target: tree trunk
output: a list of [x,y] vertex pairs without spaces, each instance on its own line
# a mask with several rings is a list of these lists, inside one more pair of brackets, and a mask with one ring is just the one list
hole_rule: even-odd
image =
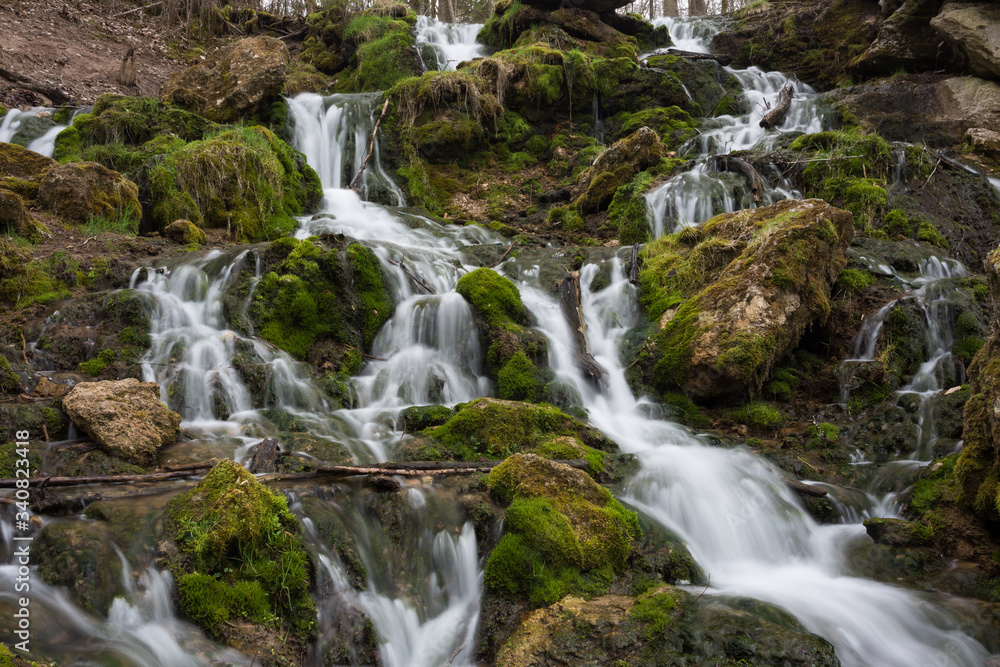
[[438,19],[446,23],[451,23],[455,22],[455,9],[454,0],[438,0],[440,5]]
[[587,338],[586,327],[580,296],[579,279],[579,272],[575,271],[566,275],[560,285],[560,297],[563,313],[573,333],[576,345],[577,366],[590,380],[607,382],[606,377],[606,370],[595,360],[590,351]]
[[721,14],[728,14],[732,9],[730,0],[722,0],[721,5]]
[[689,16],[703,16],[707,14],[707,4],[706,0],[689,0]]
[[134,56],[134,49],[130,46],[123,57],[120,68],[119,77],[119,83],[124,86],[133,88],[136,84],[136,68]]
[[677,17],[679,14],[677,0],[662,0],[662,15],[666,17]]
[[746,178],[751,188],[751,192],[755,203],[760,203],[762,198],[763,190],[762,180],[754,167],[744,160],[739,158],[726,155],[720,155],[712,158],[711,162],[712,168],[718,171],[724,171],[741,174]]

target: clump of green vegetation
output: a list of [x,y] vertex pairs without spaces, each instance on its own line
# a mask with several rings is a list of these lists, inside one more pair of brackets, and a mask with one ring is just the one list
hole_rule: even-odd
[[916,220],[917,224],[917,239],[922,242],[930,244],[941,248],[945,250],[949,249],[949,243],[946,237],[937,230],[933,223],[921,217]]
[[92,217],[84,226],[83,230],[85,234],[97,236],[103,233],[108,232],[131,236],[137,236],[139,229],[139,220],[137,216],[131,215],[127,215],[116,218],[98,217]]
[[939,460],[927,468],[930,472],[921,477],[914,486],[911,492],[908,513],[914,516],[921,516],[932,510],[943,497],[954,480],[952,476],[960,459],[960,454],[954,454]]
[[6,357],[0,356],[0,393],[9,394],[20,394],[22,390],[20,379],[11,367]]
[[642,594],[638,597],[634,606],[630,612],[628,618],[640,624],[643,637],[648,641],[654,640],[665,632],[680,615],[685,605],[690,600],[690,595],[683,590],[671,587],[660,587]]
[[660,107],[643,109],[634,113],[623,112],[617,119],[621,122],[621,132],[623,136],[632,133],[644,125],[653,129],[668,146],[677,147],[695,136],[698,124],[689,113],[676,106]]
[[79,370],[90,376],[99,376],[105,369],[107,365],[114,362],[116,358],[116,352],[112,349],[104,349],[94,358],[79,364]]
[[811,425],[805,429],[805,447],[812,449],[824,449],[839,444],[840,429],[836,425],[824,422]]
[[663,402],[678,409],[682,414],[685,422],[689,425],[698,428],[706,428],[711,426],[711,420],[705,416],[694,402],[687,396],[681,392],[677,391],[670,391],[663,394]]
[[639,174],[628,183],[616,190],[608,209],[608,217],[612,225],[617,225],[619,231],[618,238],[622,246],[648,242],[651,234],[644,194],[650,189],[655,179],[650,171],[644,171]]
[[299,535],[298,522],[288,510],[284,497],[271,492],[242,467],[231,460],[218,463],[197,486],[171,500],[167,507],[165,529],[167,536],[178,546],[179,554],[168,564],[177,578],[181,611],[217,639],[221,636],[223,625],[231,620],[245,619],[277,629],[286,628],[300,638],[307,639],[313,634],[315,610],[309,594],[310,580],[309,558]]
[[319,178],[302,156],[264,127],[256,126],[231,129],[208,135],[204,140],[192,142],[163,156],[149,171],[153,218],[163,227],[177,219],[187,219],[201,227],[226,228],[235,240],[245,242],[271,240],[287,234],[298,225],[294,217],[315,208],[323,195]]
[[893,209],[885,215],[883,222],[883,228],[890,237],[908,237],[912,236],[913,232],[905,212],[899,209]]
[[727,411],[728,415],[735,421],[756,429],[763,429],[776,427],[784,421],[784,417],[778,409],[766,403],[758,401]]
[[456,290],[485,321],[491,327],[506,328],[510,329],[517,325],[528,324],[527,310],[522,303],[519,292],[513,282],[489,268],[479,268],[462,276],[456,286]]
[[851,295],[855,294],[874,284],[876,279],[867,271],[850,268],[845,268],[840,273],[835,284],[836,289],[846,294]]
[[485,566],[484,584],[489,591],[511,598],[525,597],[533,608],[552,604],[568,594],[591,596],[606,593],[617,572],[623,572],[632,551],[631,542],[642,536],[636,514],[626,509],[606,490],[581,471],[528,454],[516,454],[492,471],[488,479],[490,490],[501,503],[508,504],[504,521],[504,534]]
[[[415,48],[413,29],[416,22],[416,14],[404,5],[373,7],[359,14],[348,23],[343,33],[344,41],[357,46],[347,70],[340,75],[334,90],[348,93],[387,90],[400,81],[420,74],[419,58]],[[403,11],[394,11],[394,7],[400,7]]]
[[547,216],[547,222],[552,225],[560,227],[567,231],[581,231],[584,227],[584,221],[578,210],[570,206],[559,206],[550,210]]

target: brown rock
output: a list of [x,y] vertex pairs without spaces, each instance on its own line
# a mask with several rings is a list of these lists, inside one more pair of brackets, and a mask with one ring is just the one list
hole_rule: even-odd
[[1000,6],[992,2],[975,2],[971,3],[953,2],[945,5],[937,16],[930,21],[932,28],[959,53],[963,55],[972,73],[992,78],[1000,78]]
[[168,238],[180,244],[198,244],[203,245],[207,243],[207,239],[204,231],[188,220],[180,219],[173,222],[165,228],[164,235]]
[[21,197],[17,194],[0,187],[0,230],[10,234],[16,234],[31,239],[37,237],[41,231],[48,231],[45,227],[29,213]]
[[66,385],[55,382],[48,378],[43,376],[39,381],[31,394],[35,396],[49,398],[57,398],[65,395],[70,391],[70,387]]
[[995,156],[1000,155],[1000,132],[983,128],[969,128],[966,132],[965,139],[971,145],[974,152]]
[[177,105],[198,113],[211,120],[219,122],[231,122],[254,115],[262,111],[280,94],[287,76],[288,50],[279,39],[261,36],[246,38],[218,50],[206,61],[172,74],[160,90],[160,97],[165,103]]
[[172,443],[176,440],[181,417],[160,402],[158,385],[131,378],[119,381],[88,382],[79,384],[63,398],[63,408],[75,425],[86,433],[108,453],[142,466],[154,465],[159,448]]
[[47,169],[58,164],[55,160],[25,148],[19,145],[10,143],[0,143],[0,177],[12,177],[18,179],[40,180]]
[[115,219],[126,217],[138,219],[141,214],[137,185],[120,174],[94,162],[80,162],[54,166],[47,172],[39,190],[39,203],[45,208],[67,220],[82,223],[96,217]]

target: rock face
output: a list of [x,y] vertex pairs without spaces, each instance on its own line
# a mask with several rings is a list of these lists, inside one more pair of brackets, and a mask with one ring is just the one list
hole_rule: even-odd
[[975,74],[992,78],[1000,78],[1000,5],[985,2],[973,3],[947,3],[938,15],[931,20],[930,24],[939,35],[967,60],[969,69]]
[[39,190],[39,202],[47,209],[67,220],[83,223],[94,217],[103,217],[111,219],[126,217],[138,219],[142,213],[138,197],[138,187],[120,174],[94,162],[82,162],[55,166],[48,170]]
[[846,264],[845,250],[854,236],[852,214],[818,200],[789,200],[764,208],[721,215],[699,226],[661,239],[648,246],[641,275],[643,298],[654,314],[661,311],[660,332],[654,336],[658,358],[651,372],[652,385],[665,389],[680,388],[691,397],[707,398],[756,393],[768,377],[775,362],[795,347],[809,323],[828,317],[830,290],[841,268]]
[[950,146],[961,142],[969,127],[1000,127],[1000,84],[975,77],[943,77],[939,75],[920,74],[894,77],[831,93],[831,99],[855,116],[865,131],[875,131],[888,141],[922,141],[933,147]]
[[965,406],[963,435],[964,445],[955,469],[955,474],[967,501],[971,503],[976,514],[992,523],[1000,522],[1000,411],[1000,247],[986,259],[985,270],[990,292],[990,304],[992,312],[989,337],[968,368],[971,395]]
[[983,128],[970,128],[966,133],[966,139],[971,145],[973,151],[995,157],[1000,155],[1000,132]]
[[63,408],[73,422],[109,453],[139,465],[154,464],[159,448],[176,441],[181,417],[162,404],[159,398],[159,387],[154,383],[144,383],[132,378],[124,380],[80,383],[63,400]]
[[947,60],[947,53],[939,53],[940,38],[930,24],[941,5],[941,0],[906,0],[881,26],[877,37],[864,53],[850,63],[849,68],[867,74],[886,74],[902,67],[910,71],[939,67]]
[[280,40],[269,37],[250,37],[218,50],[206,61],[171,75],[160,89],[160,97],[164,102],[186,108],[217,122],[231,122],[259,113],[279,95],[287,75],[286,68],[289,58],[287,49]]

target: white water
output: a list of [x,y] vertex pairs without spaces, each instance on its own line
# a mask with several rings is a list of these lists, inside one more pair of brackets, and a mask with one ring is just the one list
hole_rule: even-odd
[[609,373],[609,388],[602,390],[585,381],[573,362],[573,340],[555,299],[533,285],[521,283],[522,296],[550,341],[550,363],[561,379],[574,383],[582,396],[592,424],[620,444],[623,450],[636,454],[643,465],[640,473],[627,484],[626,500],[683,538],[695,559],[710,575],[711,593],[747,596],[769,601],[790,611],[809,629],[832,642],[843,665],[981,665],[987,655],[983,646],[957,629],[957,624],[930,602],[930,597],[867,580],[843,575],[840,559],[844,545],[852,539],[865,539],[862,526],[817,526],[772,467],[741,449],[709,448],[679,425],[647,419],[629,389],[617,353],[619,338],[638,318],[635,289],[620,270],[613,285],[594,295],[588,286],[597,266],[589,265],[583,268],[580,281],[591,351]]
[[[823,129],[823,118],[818,99],[811,87],[779,72],[767,72],[755,67],[739,71],[725,66],[724,71],[733,75],[743,87],[743,105],[748,112],[740,116],[725,115],[705,120],[700,137],[696,138],[697,162],[693,169],[674,177],[646,194],[647,215],[655,239],[681,227],[699,224],[716,215],[756,206],[743,175],[716,172],[708,159],[712,156],[753,149],[763,153],[775,147],[783,135],[790,133],[814,133]],[[656,24],[667,26],[673,42],[681,49],[705,53],[709,52],[708,44],[718,31],[718,24],[704,18],[690,19],[660,18]],[[769,130],[759,127],[759,121],[768,112],[784,85],[792,85],[793,93],[791,107],[780,127]],[[785,180],[770,178],[767,173],[761,173],[764,184],[760,205],[768,205],[784,199],[802,196]]]
[[476,37],[484,24],[445,23],[433,18],[421,15],[417,19],[415,36],[417,49],[423,61],[424,71],[438,70],[443,71],[454,71],[459,63],[486,56],[488,52],[485,46],[476,42]]
[[[28,119],[41,114],[51,115],[55,110],[42,107],[36,107],[26,111],[15,109],[9,110],[7,114],[0,119],[0,142],[11,142]],[[57,124],[50,128],[42,135],[28,143],[27,148],[48,157],[53,157],[55,146],[55,137],[68,126]]]

